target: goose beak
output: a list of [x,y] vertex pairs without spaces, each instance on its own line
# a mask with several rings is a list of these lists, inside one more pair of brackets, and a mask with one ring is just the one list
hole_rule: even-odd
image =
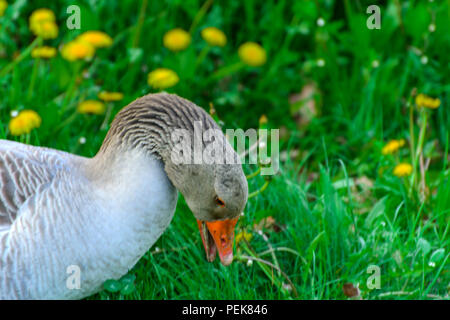
[[198,225],[208,261],[211,262],[216,258],[216,253],[218,250],[221,263],[226,266],[230,264],[233,260],[233,250],[234,230],[239,217],[232,219],[214,221],[205,221],[197,220]]

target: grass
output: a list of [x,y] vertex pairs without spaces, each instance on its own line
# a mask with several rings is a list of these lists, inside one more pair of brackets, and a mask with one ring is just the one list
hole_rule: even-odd
[[[346,186],[333,184],[327,169],[322,167],[318,183],[307,183],[305,176],[299,178],[305,182],[299,185],[295,167],[284,171],[272,182],[267,192],[249,201],[245,218],[240,221],[238,229],[245,228],[254,234],[249,244],[239,243],[236,261],[229,267],[224,267],[217,261],[211,264],[206,262],[197,227],[191,213],[183,201],[179,204],[172,224],[150,252],[146,254],[131,272],[136,275],[136,291],[127,297],[102,292],[98,298],[164,299],[343,299],[342,283],[359,283],[362,296],[367,299],[440,298],[445,297],[448,277],[444,272],[448,272],[448,251],[433,268],[428,264],[434,248],[446,248],[448,244],[448,234],[440,236],[434,223],[430,221],[417,226],[419,213],[408,211],[404,193],[387,195],[376,203],[368,214],[354,216],[355,209]],[[295,285],[297,294],[282,288],[289,284],[273,267],[268,277],[254,261],[249,267],[246,249],[247,245],[256,253],[263,253],[271,247],[281,251],[274,251],[276,261],[268,254],[259,257],[279,266]],[[251,229],[253,225],[268,216],[274,216],[281,230],[270,228],[263,231],[268,240]],[[381,270],[381,289],[368,289],[367,284],[369,264],[379,266]],[[258,187],[262,181],[251,182],[251,188]]]
[[[448,299],[450,280],[450,196],[449,141],[450,115],[448,52],[450,48],[450,4],[446,1],[384,1],[381,6],[382,26],[380,30],[367,30],[365,9],[371,1],[230,1],[225,4],[209,1],[140,1],[145,10],[137,12],[135,1],[80,2],[82,30],[67,30],[65,9],[73,2],[60,0],[49,4],[45,1],[11,2],[0,23],[0,137],[59,149],[86,156],[94,156],[108,129],[100,129],[104,116],[77,114],[76,105],[87,99],[96,99],[97,92],[104,90],[124,92],[124,100],[113,103],[113,114],[135,98],[156,90],[147,85],[147,73],[161,66],[177,71],[181,82],[166,90],[185,97],[206,108],[212,102],[226,128],[257,128],[260,115],[267,114],[269,128],[280,128],[281,168],[266,189],[250,199],[236,231],[252,233],[251,239],[237,243],[235,263],[224,268],[218,261],[207,263],[195,220],[181,196],[173,221],[167,231],[130,272],[124,283],[132,284],[121,293],[104,290],[91,299],[347,299],[342,286],[347,283],[358,285],[363,299]],[[92,61],[71,63],[58,56],[38,63],[25,52],[36,39],[28,29],[28,18],[32,11],[47,6],[55,12],[60,29],[58,38],[44,42],[57,48],[87,30],[103,30],[115,39],[112,47],[98,50]],[[28,134],[12,137],[8,128],[12,110],[34,109],[42,117],[42,125]],[[267,63],[260,67],[247,67],[239,63],[237,48],[246,41],[257,41],[267,52]],[[161,46],[164,32],[176,27],[190,31],[193,40],[187,49],[176,54]],[[193,63],[205,47],[199,31],[208,26],[216,26],[225,32],[229,41],[224,48],[212,47],[200,63]],[[418,109],[413,100],[417,92],[440,98],[441,107],[431,110]],[[406,145],[392,155],[383,155],[382,148],[390,139],[405,139]],[[399,162],[414,163],[414,174],[400,179],[392,173]],[[368,269],[371,264],[380,268],[380,289],[371,289]],[[259,175],[249,180],[250,192],[258,190],[266,181]],[[257,170],[255,166],[246,165],[244,169],[248,175]],[[317,26],[319,16],[325,20],[325,26]],[[428,31],[431,24],[435,25],[435,32]],[[423,146],[418,142],[423,130]]]

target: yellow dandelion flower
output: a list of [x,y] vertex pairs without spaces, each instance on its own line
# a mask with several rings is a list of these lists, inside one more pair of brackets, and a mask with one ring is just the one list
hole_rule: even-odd
[[111,46],[113,42],[113,39],[107,34],[101,31],[88,31],[78,36],[78,40],[86,42],[90,44],[96,48],[102,48]]
[[382,152],[383,155],[391,154],[395,152],[406,144],[404,139],[396,140],[395,139],[390,141],[383,147]]
[[86,114],[93,114],[100,115],[104,113],[105,111],[105,106],[102,102],[94,100],[87,100],[85,101],[84,101],[78,105],[77,110],[79,113]]
[[268,121],[268,119],[266,115],[264,113],[259,119],[259,124],[260,126],[266,124]]
[[12,119],[11,118],[9,125],[9,130],[12,135],[17,136],[30,132],[29,127],[26,122],[23,118],[16,117]]
[[240,46],[238,50],[238,54],[241,60],[246,64],[250,66],[256,67],[261,66],[265,64],[267,59],[266,52],[263,47],[261,47],[258,43],[252,42],[246,42]]
[[114,101],[118,101],[123,99],[123,93],[117,92],[111,92],[103,91],[98,94],[98,98],[106,102]]
[[5,11],[8,6],[8,3],[4,0],[0,0],[0,17],[3,16]]
[[222,47],[226,45],[227,39],[225,34],[219,29],[215,27],[209,27],[202,30],[201,33],[202,38],[210,45],[213,46],[217,46]]
[[47,46],[41,46],[43,47],[34,48],[31,53],[31,56],[34,58],[41,58],[48,59],[53,57],[56,56],[57,51],[56,48],[51,47]]
[[402,177],[410,175],[412,172],[412,167],[410,164],[406,163],[399,163],[394,169],[393,173],[398,177]]
[[69,60],[67,61],[72,61],[84,59],[88,59],[92,58],[95,53],[95,48],[90,44],[86,42],[83,42],[75,40],[66,44],[62,49],[61,53],[64,59]]
[[31,27],[35,25],[47,21],[53,21],[53,23],[56,19],[54,13],[50,9],[44,8],[34,10],[29,19],[30,28]]
[[57,37],[58,33],[58,27],[55,22],[55,17],[54,12],[48,9],[43,8],[34,11],[31,15],[29,19],[30,30],[36,35],[41,37],[44,39],[53,39]]
[[166,32],[163,38],[163,43],[165,47],[172,51],[181,51],[187,48],[189,45],[191,41],[191,37],[189,33],[184,30],[180,28],[176,28]]
[[32,30],[34,34],[43,38],[44,39],[53,39],[57,37],[58,35],[58,27],[55,22],[50,21],[46,21],[42,23],[35,26]]
[[20,112],[17,116],[12,119],[9,124],[9,130],[12,135],[18,136],[24,134],[30,133],[34,128],[38,128],[41,124],[42,120],[40,116],[36,112],[32,110],[25,110]]
[[148,84],[152,87],[156,89],[164,89],[175,86],[179,81],[179,78],[177,74],[172,70],[164,68],[158,68],[148,74]]
[[238,233],[235,238],[236,244],[237,246],[239,243],[239,242],[244,240],[244,238],[247,242],[251,240],[252,236],[252,234],[246,231],[241,231],[243,232]]
[[32,110],[22,110],[24,111],[20,112],[18,116],[20,116],[24,118],[35,128],[36,128],[40,127],[42,120],[38,113]]
[[435,99],[426,95],[421,93],[422,94],[418,94],[415,99],[415,102],[418,107],[423,107],[433,109],[437,109],[440,105],[441,102],[440,99],[436,98]]

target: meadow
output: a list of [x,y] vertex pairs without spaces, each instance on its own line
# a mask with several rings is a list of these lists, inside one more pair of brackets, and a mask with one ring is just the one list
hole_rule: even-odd
[[[158,241],[125,277],[105,282],[105,289],[90,299],[450,299],[450,168],[449,164],[450,92],[450,1],[283,0],[247,1],[177,0],[153,1],[144,0],[12,1],[0,0],[0,138],[63,150],[91,158],[97,153],[114,116],[123,106],[148,93],[163,91],[175,93],[208,110],[223,128],[264,128],[280,130],[280,170],[275,176],[260,176],[258,165],[244,165],[249,184],[250,198],[236,229],[235,260],[229,267],[207,262],[195,219],[181,196],[171,225]],[[381,29],[369,29],[367,21],[371,15],[365,11],[375,1],[381,10]],[[79,22],[75,12],[66,10],[74,3],[79,9]]]

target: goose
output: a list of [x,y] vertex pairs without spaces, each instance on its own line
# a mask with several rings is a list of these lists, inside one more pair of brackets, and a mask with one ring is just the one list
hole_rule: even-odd
[[[218,253],[222,265],[229,265],[233,259],[233,246],[234,228],[246,204],[248,196],[248,185],[240,162],[178,162],[173,154],[182,139],[175,140],[172,133],[182,129],[190,139],[197,136],[194,124],[200,124],[203,129],[221,130],[215,121],[199,106],[174,94],[158,93],[141,97],[120,110],[112,122],[100,149],[94,157],[88,158],[44,147],[37,147],[0,139],[0,299],[81,299],[102,290],[104,282],[109,279],[118,279],[128,272],[166,230],[174,214],[179,192],[183,195],[197,222],[208,261],[213,261]],[[226,155],[236,159],[237,155],[220,130],[221,137],[216,141]],[[79,272],[79,286],[67,286],[67,280],[74,265]],[[200,142],[204,148],[206,141]]]

